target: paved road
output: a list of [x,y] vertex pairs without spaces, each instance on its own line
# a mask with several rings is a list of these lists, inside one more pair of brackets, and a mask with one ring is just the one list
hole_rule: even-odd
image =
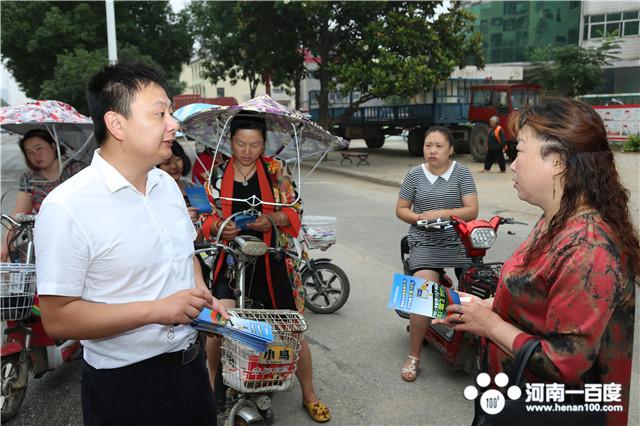
[[[453,371],[444,364],[432,348],[425,346],[422,354],[423,362],[417,381],[411,384],[403,382],[398,375],[408,342],[408,334],[405,330],[406,323],[385,307],[392,273],[402,270],[399,258],[399,240],[408,227],[394,218],[393,210],[397,196],[397,189],[320,170],[306,181],[303,190],[306,213],[316,215],[330,215],[338,217],[338,243],[325,253],[311,252],[315,256],[330,256],[348,273],[352,287],[350,299],[340,311],[331,315],[317,315],[309,312],[306,316],[310,329],[307,335],[314,355],[316,388],[320,396],[333,409],[333,425],[364,425],[375,424],[398,425],[414,424],[427,425],[465,425],[471,422],[473,407],[461,397],[463,388],[473,382],[469,376]],[[76,362],[32,382],[22,411],[10,425],[56,424],[81,424],[78,378],[80,365]],[[301,396],[297,384],[291,392],[275,395],[274,402],[277,424],[288,425],[314,425],[301,407]],[[527,233],[530,227],[510,227],[517,235],[508,235],[506,226],[500,231],[498,240],[488,259],[500,260],[508,256]],[[481,217],[493,214],[496,206],[482,202]],[[533,215],[521,212],[525,219],[532,223]],[[636,412],[631,424],[639,424]],[[9,156],[3,148],[3,163]],[[2,168],[3,180],[7,169]]]

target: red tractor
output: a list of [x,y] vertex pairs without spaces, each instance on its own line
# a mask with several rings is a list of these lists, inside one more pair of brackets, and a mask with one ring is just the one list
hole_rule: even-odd
[[515,159],[516,154],[515,145],[515,135],[511,135],[508,129],[508,117],[515,110],[538,103],[540,86],[535,84],[499,84],[497,85],[480,85],[472,87],[468,118],[470,122],[474,123],[469,136],[469,149],[471,154],[476,161],[484,161],[486,150],[486,142],[489,129],[489,119],[493,116],[499,117],[501,126],[504,130],[507,141],[507,157],[511,160]]

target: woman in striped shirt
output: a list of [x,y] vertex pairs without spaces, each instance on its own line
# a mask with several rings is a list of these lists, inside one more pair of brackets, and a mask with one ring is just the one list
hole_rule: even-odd
[[[473,178],[468,168],[451,159],[453,152],[453,136],[448,128],[441,126],[432,126],[426,132],[423,150],[425,162],[409,171],[401,187],[396,207],[396,216],[411,225],[408,235],[410,251],[409,266],[413,275],[431,281],[438,281],[440,272],[446,267],[460,268],[469,263],[465,250],[454,229],[436,230],[426,230],[415,225],[417,221],[439,218],[449,218],[452,214],[466,220],[471,220],[477,218],[478,208],[477,192]],[[402,369],[401,378],[410,382],[416,379],[422,344],[430,319],[426,317],[412,314],[410,318],[410,350]]]

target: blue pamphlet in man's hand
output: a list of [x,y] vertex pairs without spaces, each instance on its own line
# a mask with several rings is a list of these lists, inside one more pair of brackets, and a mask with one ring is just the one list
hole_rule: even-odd
[[192,187],[186,187],[185,190],[187,196],[192,207],[198,208],[198,213],[211,213],[212,209],[210,204],[205,190],[203,186],[196,186]]

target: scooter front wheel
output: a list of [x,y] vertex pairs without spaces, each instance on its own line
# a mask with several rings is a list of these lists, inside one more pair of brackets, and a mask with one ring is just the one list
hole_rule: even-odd
[[3,424],[16,416],[24,400],[26,393],[28,381],[21,387],[15,387],[19,382],[21,374],[28,374],[28,371],[21,372],[21,369],[28,368],[28,363],[19,363],[20,354],[16,353],[3,358],[0,372],[2,380],[0,401],[1,405],[1,420]]
[[334,312],[341,308],[346,302],[349,296],[350,290],[350,285],[349,280],[345,272],[339,266],[327,261],[321,261],[309,266],[302,275],[302,280],[304,291],[305,307],[315,313],[324,314],[329,314]]

